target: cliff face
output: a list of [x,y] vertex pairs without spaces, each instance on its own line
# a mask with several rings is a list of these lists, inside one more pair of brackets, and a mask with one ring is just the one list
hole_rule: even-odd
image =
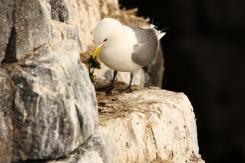
[[[177,94],[161,90],[155,90],[151,88],[147,90],[138,90],[131,94],[112,95],[108,97],[100,92],[96,95],[94,87],[91,82],[85,65],[81,63],[79,54],[88,50],[89,45],[92,45],[92,32],[98,20],[103,16],[108,15],[122,19],[145,23],[143,20],[131,15],[129,19],[122,16],[124,11],[119,10],[117,0],[100,1],[80,0],[0,0],[0,122],[0,162],[18,162],[28,160],[36,160],[40,162],[139,162],[181,162],[185,161],[194,162],[201,161],[198,151],[195,120],[192,108],[186,97],[182,94]],[[101,78],[105,77],[105,73],[102,73]],[[124,114],[117,114],[118,110]]]
[[[1,68],[0,79],[1,99],[0,104],[1,108],[1,126],[0,135],[1,143],[5,148],[1,149],[1,160],[11,160],[16,161],[20,160],[58,158],[68,155],[87,140],[95,131],[95,125],[98,119],[97,104],[94,88],[88,76],[86,67],[81,63],[79,54],[82,50],[84,41],[81,39],[89,37],[82,30],[86,28],[86,23],[91,25],[95,23],[97,19],[87,19],[88,22],[84,23],[78,20],[79,11],[84,11],[81,13],[93,14],[85,11],[83,2],[78,3],[75,1],[48,1],[38,0],[30,1],[17,0],[13,1],[0,1],[1,11],[1,41]],[[5,155],[6,151],[10,155]],[[99,11],[94,9],[90,11]]]

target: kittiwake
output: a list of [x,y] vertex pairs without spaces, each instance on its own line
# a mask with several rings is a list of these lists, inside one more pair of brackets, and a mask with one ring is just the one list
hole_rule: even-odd
[[126,90],[128,92],[132,92],[131,85],[134,73],[138,71],[142,67],[146,66],[152,62],[155,56],[158,45],[159,40],[166,34],[157,30],[153,25],[149,28],[145,29],[138,27],[124,25],[117,20],[112,18],[103,18],[97,25],[94,31],[94,41],[97,47],[93,57],[99,57],[100,59],[105,65],[114,70],[113,80],[112,78],[111,84],[106,93],[110,93],[114,87],[114,81],[118,71],[126,72],[130,72],[130,81],[128,86]]

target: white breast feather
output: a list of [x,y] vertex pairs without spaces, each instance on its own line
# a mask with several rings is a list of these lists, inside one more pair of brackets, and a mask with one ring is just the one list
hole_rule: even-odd
[[137,39],[133,30],[128,27],[123,25],[124,30],[123,39],[120,41],[111,42],[110,44],[111,45],[103,49],[101,56],[100,54],[100,59],[109,67],[115,70],[126,72],[133,72],[138,70],[139,68],[140,70],[140,65],[139,65],[132,61],[132,57],[133,49],[134,45],[137,43]]

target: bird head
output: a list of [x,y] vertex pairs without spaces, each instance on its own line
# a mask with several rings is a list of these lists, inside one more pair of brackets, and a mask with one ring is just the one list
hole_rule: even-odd
[[104,48],[108,47],[110,44],[110,42],[116,41],[121,38],[120,37],[120,36],[123,32],[122,24],[118,21],[116,19],[110,18],[103,18],[97,25],[95,29],[93,34],[94,40],[95,43],[97,47],[93,55],[94,58],[99,56],[103,49]]

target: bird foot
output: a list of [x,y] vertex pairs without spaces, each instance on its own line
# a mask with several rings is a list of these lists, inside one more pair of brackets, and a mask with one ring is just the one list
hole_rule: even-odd
[[132,87],[127,87],[125,90],[126,93],[130,93],[134,91],[130,88]]
[[111,95],[112,93],[112,89],[114,89],[110,87],[108,88],[107,88],[105,92],[107,95]]

